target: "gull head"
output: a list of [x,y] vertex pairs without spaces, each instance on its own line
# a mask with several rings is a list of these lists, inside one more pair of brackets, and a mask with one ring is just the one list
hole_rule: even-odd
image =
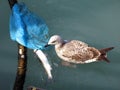
[[54,45],[61,44],[63,40],[62,39],[59,35],[55,35],[51,36],[51,38],[49,40],[48,45]]

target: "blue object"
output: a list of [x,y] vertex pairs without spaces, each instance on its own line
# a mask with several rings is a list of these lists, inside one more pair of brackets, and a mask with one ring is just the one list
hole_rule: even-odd
[[13,41],[17,41],[20,44],[28,48],[33,49],[44,49],[44,47],[47,43],[49,39],[48,28],[44,20],[41,18],[32,13],[26,6],[24,3],[17,3],[13,6],[12,11],[12,13],[10,17],[10,36]]

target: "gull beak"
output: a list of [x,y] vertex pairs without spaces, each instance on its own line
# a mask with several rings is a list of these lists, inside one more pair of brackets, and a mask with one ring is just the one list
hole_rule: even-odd
[[47,44],[44,46],[47,47],[51,45]]

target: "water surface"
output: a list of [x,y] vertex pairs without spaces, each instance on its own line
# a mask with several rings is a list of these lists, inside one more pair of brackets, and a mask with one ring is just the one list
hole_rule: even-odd
[[[28,64],[26,80],[24,88],[27,89],[25,88],[31,85],[43,88],[47,90],[102,90],[120,90],[120,84],[119,86],[120,80],[120,10],[120,1],[118,0],[62,0],[19,0],[17,1],[22,1],[26,3],[30,9],[36,13],[38,15],[42,16],[45,20],[50,30],[50,35],[57,34],[61,35],[64,39],[69,39],[67,40],[75,39],[80,40],[86,42],[90,45],[100,49],[101,48],[110,47],[114,45],[115,49],[108,53],[108,58],[110,59],[111,63],[101,62],[93,63],[89,64],[79,65],[75,68],[63,66],[61,65],[61,61],[62,60],[57,57],[53,47],[52,47],[47,51],[45,51],[53,68],[52,75],[53,73],[54,81],[51,83],[47,83],[47,76],[42,65],[38,60],[32,50],[28,50]],[[17,62],[17,44],[14,42],[10,40],[9,33],[9,21],[10,9],[7,0],[0,0],[0,56],[0,90],[12,90],[12,89],[14,82],[16,72]]]

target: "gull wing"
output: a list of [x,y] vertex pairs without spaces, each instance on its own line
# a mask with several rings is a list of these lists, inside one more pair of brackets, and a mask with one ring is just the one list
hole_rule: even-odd
[[87,47],[89,46],[85,43],[80,41],[74,40],[73,40],[69,42],[64,45],[61,51],[62,56],[63,56],[72,60],[75,60],[79,62],[79,61],[83,62],[87,60],[92,59],[99,55],[99,51],[96,49],[92,47]]

